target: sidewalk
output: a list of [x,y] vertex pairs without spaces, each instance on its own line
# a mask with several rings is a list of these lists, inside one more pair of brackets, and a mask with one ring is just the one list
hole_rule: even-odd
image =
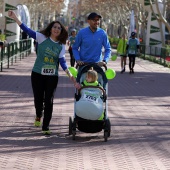
[[[104,143],[103,132],[91,134],[81,132],[77,132],[76,139],[74,142],[71,136],[68,136],[68,130],[69,116],[73,116],[74,99],[74,90],[73,86],[64,72],[60,69],[60,78],[54,101],[54,110],[50,128],[53,134],[49,137],[42,135],[41,128],[37,128],[33,126],[35,113],[34,108],[33,97],[30,78],[31,71],[35,58],[35,54],[32,54],[21,61],[19,61],[12,66],[0,73],[0,166],[0,170],[170,170],[170,77],[170,69],[164,67],[148,61],[137,59],[135,67],[135,74],[130,74],[127,66],[125,74],[120,74],[120,57],[115,61],[110,61],[107,68],[114,68],[117,73],[115,80],[109,81],[108,108],[109,112],[108,115],[111,121],[112,126],[111,137]],[[69,55],[67,54],[68,65],[69,63]]]

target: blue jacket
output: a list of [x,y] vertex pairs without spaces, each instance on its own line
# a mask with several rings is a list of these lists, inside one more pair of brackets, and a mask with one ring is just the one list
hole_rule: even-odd
[[[75,42],[72,47],[73,54],[75,58],[76,62],[78,60],[89,63],[96,63],[100,61],[105,60],[107,63],[109,59],[111,54],[111,49],[109,41],[106,33],[103,29],[99,28],[94,32],[91,31],[90,27],[87,27],[80,30],[77,35],[76,38]],[[102,56],[102,48],[103,46],[105,50],[104,53],[104,59]]]

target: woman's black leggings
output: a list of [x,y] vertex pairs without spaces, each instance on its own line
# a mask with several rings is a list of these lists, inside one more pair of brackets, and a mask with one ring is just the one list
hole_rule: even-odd
[[42,130],[48,130],[50,121],[52,117],[53,107],[53,100],[55,92],[57,87],[58,81],[58,76],[51,76],[43,75],[33,72],[32,72],[31,76],[32,86],[34,97],[34,103],[36,112],[36,116],[40,118],[41,116],[42,118],[43,111],[44,109],[44,114],[43,125]]

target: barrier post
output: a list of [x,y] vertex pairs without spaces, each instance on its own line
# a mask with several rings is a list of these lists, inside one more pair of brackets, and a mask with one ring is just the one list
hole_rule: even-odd
[[10,54],[10,49],[11,43],[10,43],[7,48],[7,55],[8,57],[7,68],[9,68],[9,64]]
[[17,42],[14,42],[14,50],[15,58],[15,62],[16,64],[17,54],[17,50],[18,52],[17,46]]
[[3,60],[4,50],[5,49],[1,48],[1,61],[0,59],[1,65],[1,71],[2,73],[3,65]]
[[11,53],[11,57],[12,55],[11,60],[11,65],[13,65],[13,61],[14,53],[14,42],[12,42],[11,45],[12,46]]
[[20,59],[21,61],[22,53],[22,41],[19,41],[19,47],[20,55]]

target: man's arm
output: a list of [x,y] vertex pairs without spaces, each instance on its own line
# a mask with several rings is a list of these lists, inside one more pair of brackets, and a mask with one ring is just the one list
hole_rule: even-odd
[[103,61],[105,61],[107,63],[108,62],[111,55],[111,48],[109,40],[106,34],[105,32],[104,43],[103,45],[104,47],[105,48]]

